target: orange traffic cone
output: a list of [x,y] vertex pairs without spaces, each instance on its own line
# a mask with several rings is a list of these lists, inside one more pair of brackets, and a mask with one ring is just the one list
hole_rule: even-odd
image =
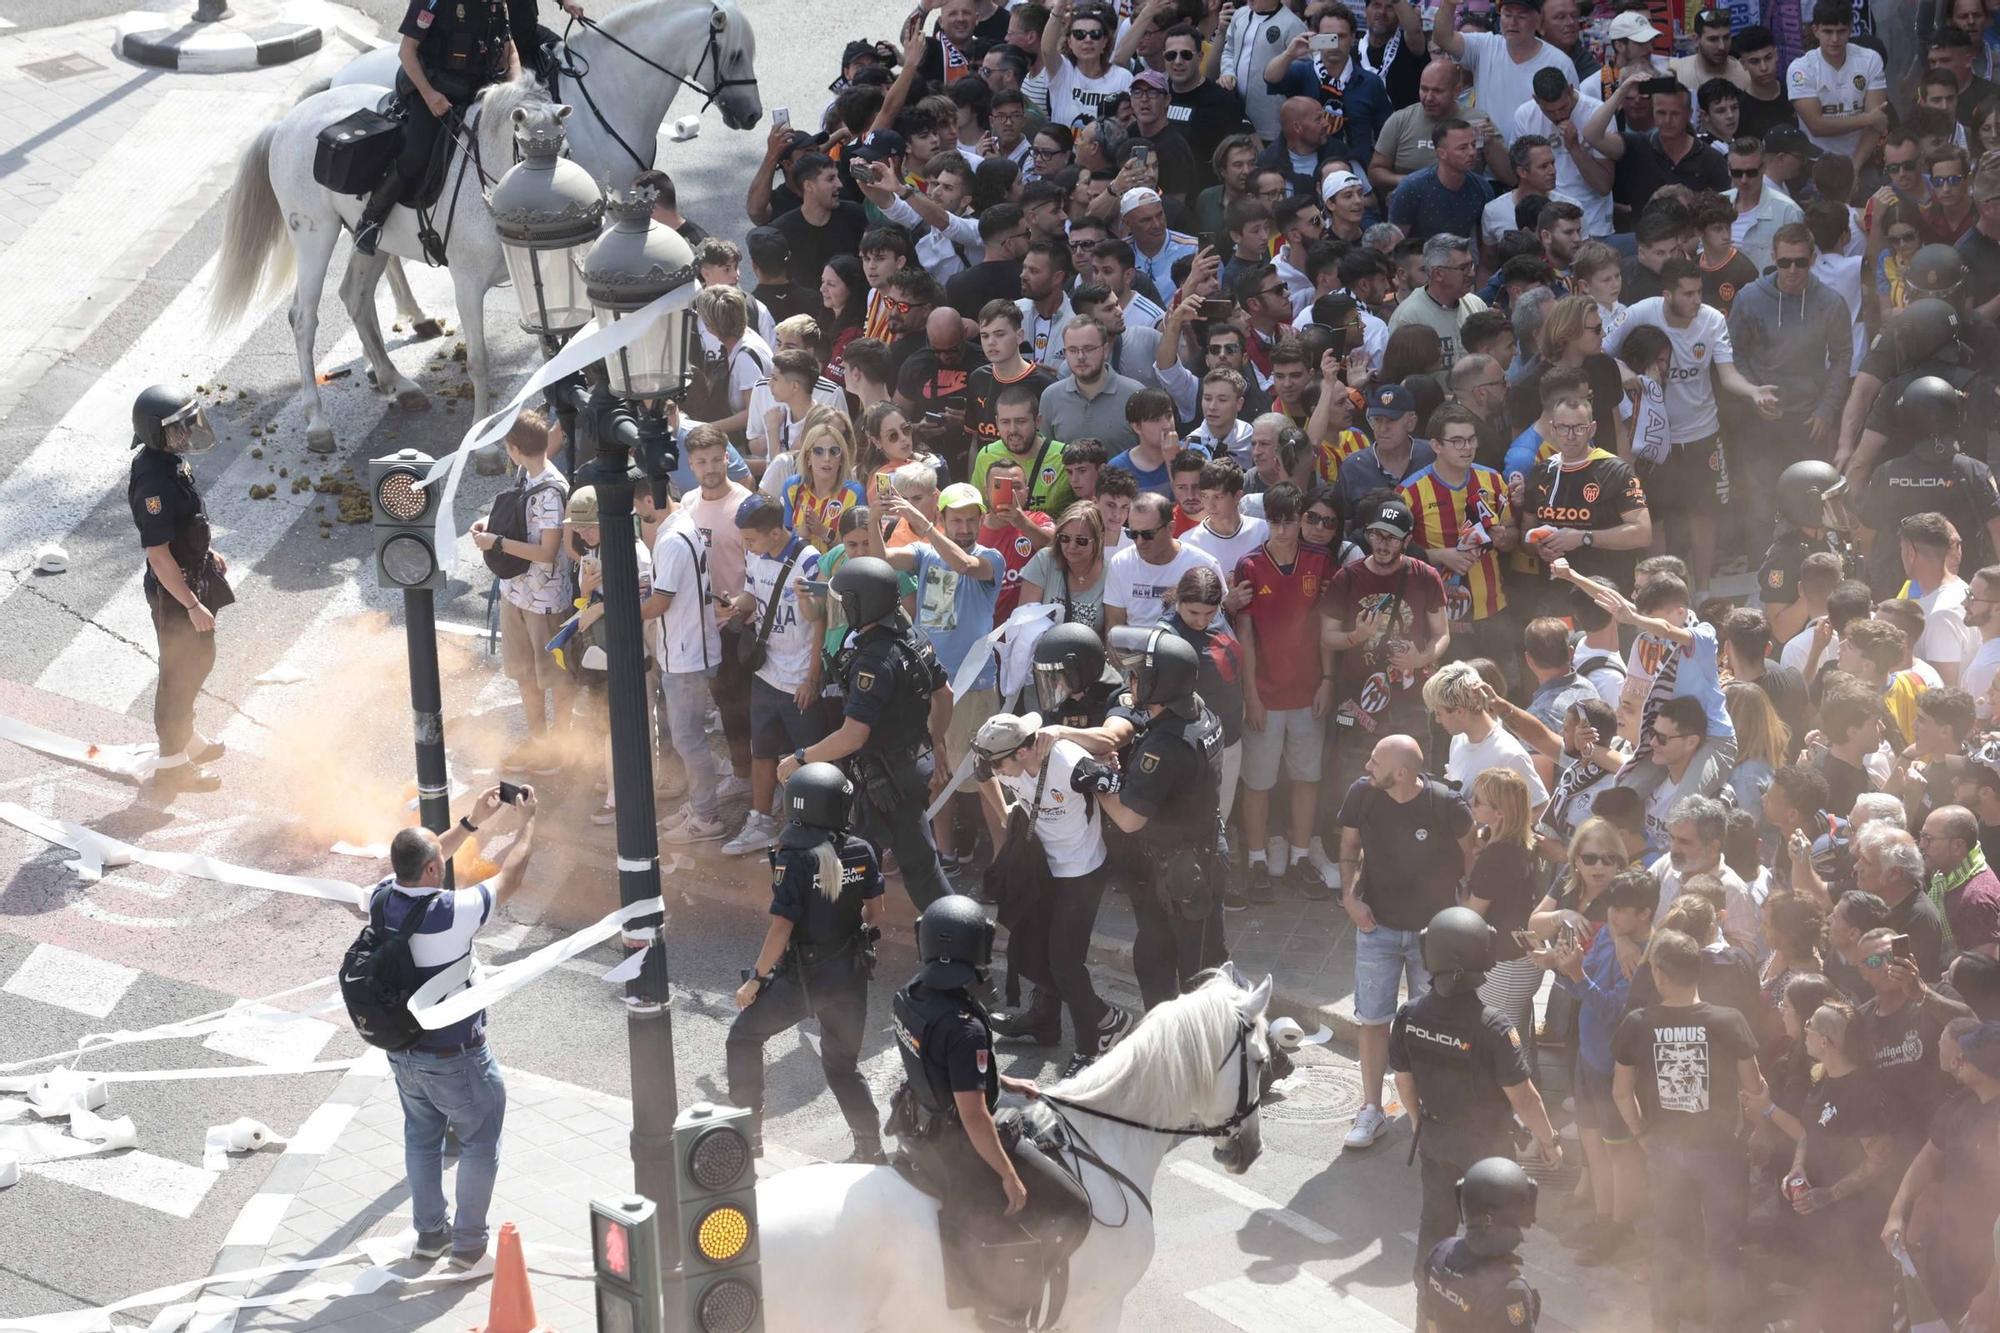
[[501,1224],[487,1323],[473,1333],[555,1333],[552,1328],[539,1324],[528,1279],[523,1250],[516,1225],[512,1221]]

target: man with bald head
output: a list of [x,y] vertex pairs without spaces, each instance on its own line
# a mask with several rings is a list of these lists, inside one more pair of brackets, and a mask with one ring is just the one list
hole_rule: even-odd
[[1328,112],[1315,98],[1303,96],[1293,96],[1285,99],[1279,106],[1279,134],[1258,157],[1257,168],[1285,174],[1293,193],[1310,197],[1315,193],[1319,165],[1330,158],[1346,160],[1348,153],[1345,139],[1334,140],[1328,136]]
[[[1473,831],[1471,816],[1457,793],[1438,779],[1425,776],[1423,750],[1413,737],[1395,733],[1375,742],[1363,776],[1350,787],[1339,811],[1342,904],[1356,931],[1355,1011],[1358,1025],[1364,1103],[1345,1139],[1347,1147],[1370,1147],[1386,1129],[1381,1093],[1388,1062],[1389,1026],[1398,1009],[1398,982],[1405,982],[1411,999],[1422,995],[1431,980],[1422,963],[1419,934],[1437,912],[1456,904],[1456,889],[1467,862]],[[1359,743],[1360,733],[1350,732],[1350,743]]]
[[1949,931],[1946,954],[1973,952],[2000,958],[2000,879],[1987,864],[1979,838],[1979,823],[1972,810],[1958,804],[1936,808],[1924,821],[1919,842],[1929,876],[1928,895],[1942,911]]
[[1441,122],[1457,115],[1456,99],[1460,76],[1459,66],[1448,59],[1435,59],[1425,66],[1418,80],[1418,100],[1393,112],[1377,135],[1367,172],[1380,197],[1386,199],[1405,176],[1436,164],[1435,137]]
[[964,320],[954,308],[941,305],[929,312],[924,327],[926,346],[910,355],[898,376],[896,393],[899,406],[912,423],[928,413],[937,413],[943,420],[944,437],[936,444],[927,444],[947,458],[963,458],[970,439],[966,424],[970,372],[985,361],[976,346],[968,348]]

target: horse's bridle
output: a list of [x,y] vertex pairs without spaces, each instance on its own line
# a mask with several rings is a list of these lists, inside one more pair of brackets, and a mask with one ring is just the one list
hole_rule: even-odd
[[[569,28],[579,24],[595,32],[610,44],[704,98],[700,111],[705,113],[727,89],[737,86],[757,86],[756,78],[729,78],[724,75],[719,39],[726,22],[719,26],[712,20],[724,17],[719,7],[712,5],[706,47],[689,77],[669,69],[621,40],[595,21],[584,15],[572,15],[565,29],[563,50],[566,60],[575,60],[567,41]],[[595,103],[584,81],[589,66],[566,63],[560,71],[573,81],[600,125],[641,169],[650,169],[653,165],[651,156],[643,158],[618,133]],[[706,87],[699,81],[703,65],[713,63],[715,79]]]
[[1248,1039],[1255,1028],[1252,1024],[1240,1022],[1235,1040],[1225,1052],[1217,1072],[1226,1067],[1232,1054],[1237,1058],[1239,1069],[1239,1091],[1236,1108],[1228,1118],[1213,1126],[1161,1127],[1130,1119],[1045,1092],[1040,1094],[1041,1100],[1131,1128],[1173,1137],[1218,1138],[1227,1136],[1257,1111],[1261,1096],[1249,1073]]

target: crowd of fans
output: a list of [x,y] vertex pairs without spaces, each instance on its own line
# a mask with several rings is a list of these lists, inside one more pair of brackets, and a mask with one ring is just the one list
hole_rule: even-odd
[[[642,179],[694,252],[706,363],[676,419],[680,466],[669,497],[640,496],[645,604],[669,748],[666,841],[747,854],[773,845],[778,762],[838,724],[831,659],[846,634],[825,585],[846,558],[884,556],[903,574],[906,610],[956,682],[929,718],[942,785],[990,717],[1033,707],[1003,690],[993,632],[1023,605],[1094,631],[1161,624],[1193,643],[1225,740],[1231,912],[1300,894],[1352,918],[1365,1098],[1347,1143],[1366,1148],[1385,1131],[1381,1084],[1399,992],[1425,986],[1417,933],[1440,908],[1464,902],[1498,928],[1499,959],[1482,992],[1537,1050],[1536,1069],[1572,1104],[1585,1167],[1571,1239],[1581,1264],[1642,1263],[1649,1230],[1656,1326],[1884,1330],[1919,1292],[1955,1327],[2000,1327],[1990,1239],[2000,1193],[2000,805],[2000,502],[1987,461],[2000,413],[1991,376],[2000,275],[2000,40],[1979,0],[1913,7],[1921,68],[1892,69],[1866,0],[1728,6],[1528,0],[1419,10],[1406,0],[1120,0],[1119,5],[943,0],[912,14],[897,42],[849,42],[825,106],[774,125],[743,202],[753,227],[741,248],[683,215],[663,172]],[[599,584],[595,494],[549,463],[551,429],[530,415],[509,439],[544,559],[503,590],[531,739],[508,764],[547,773],[602,660],[573,644],[559,667],[534,646]],[[970,779],[933,828],[945,869],[970,889],[1004,824]],[[1627,1013],[1705,1004],[1701,1040],[1639,1050]],[[1063,883],[1104,861],[1102,847],[1066,850]],[[730,768],[705,735],[718,713]],[[1034,770],[1001,770],[1026,797]]]

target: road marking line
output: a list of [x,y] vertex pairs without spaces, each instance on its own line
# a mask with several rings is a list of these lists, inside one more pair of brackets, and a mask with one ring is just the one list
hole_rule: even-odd
[[268,1245],[287,1212],[294,1195],[282,1193],[259,1193],[251,1198],[241,1211],[222,1242],[223,1247]]
[[322,1155],[329,1151],[359,1109],[359,1103],[341,1103],[325,1102],[310,1114],[290,1140],[287,1151],[311,1155]]
[[1169,1168],[1171,1173],[1292,1230],[1316,1244],[1330,1246],[1340,1241],[1340,1236],[1319,1223],[1229,1178],[1190,1162],[1176,1161]]
[[1272,1282],[1241,1276],[1184,1293],[1189,1301],[1246,1333],[1324,1333],[1331,1328],[1346,1333],[1407,1333],[1404,1325],[1363,1302],[1350,1297],[1308,1272],[1297,1271],[1282,1281]]
[[141,973],[137,970],[45,943],[37,945],[2,988],[8,993],[100,1019],[107,1017]]
[[202,1043],[204,1048],[256,1063],[279,1066],[296,1066],[315,1062],[337,1030],[333,1023],[266,1005],[251,1004],[238,1007],[223,1018],[221,1026]]
[[132,1149],[112,1157],[80,1158],[23,1165],[23,1172],[83,1188],[186,1220],[198,1209],[216,1176],[200,1168]]

